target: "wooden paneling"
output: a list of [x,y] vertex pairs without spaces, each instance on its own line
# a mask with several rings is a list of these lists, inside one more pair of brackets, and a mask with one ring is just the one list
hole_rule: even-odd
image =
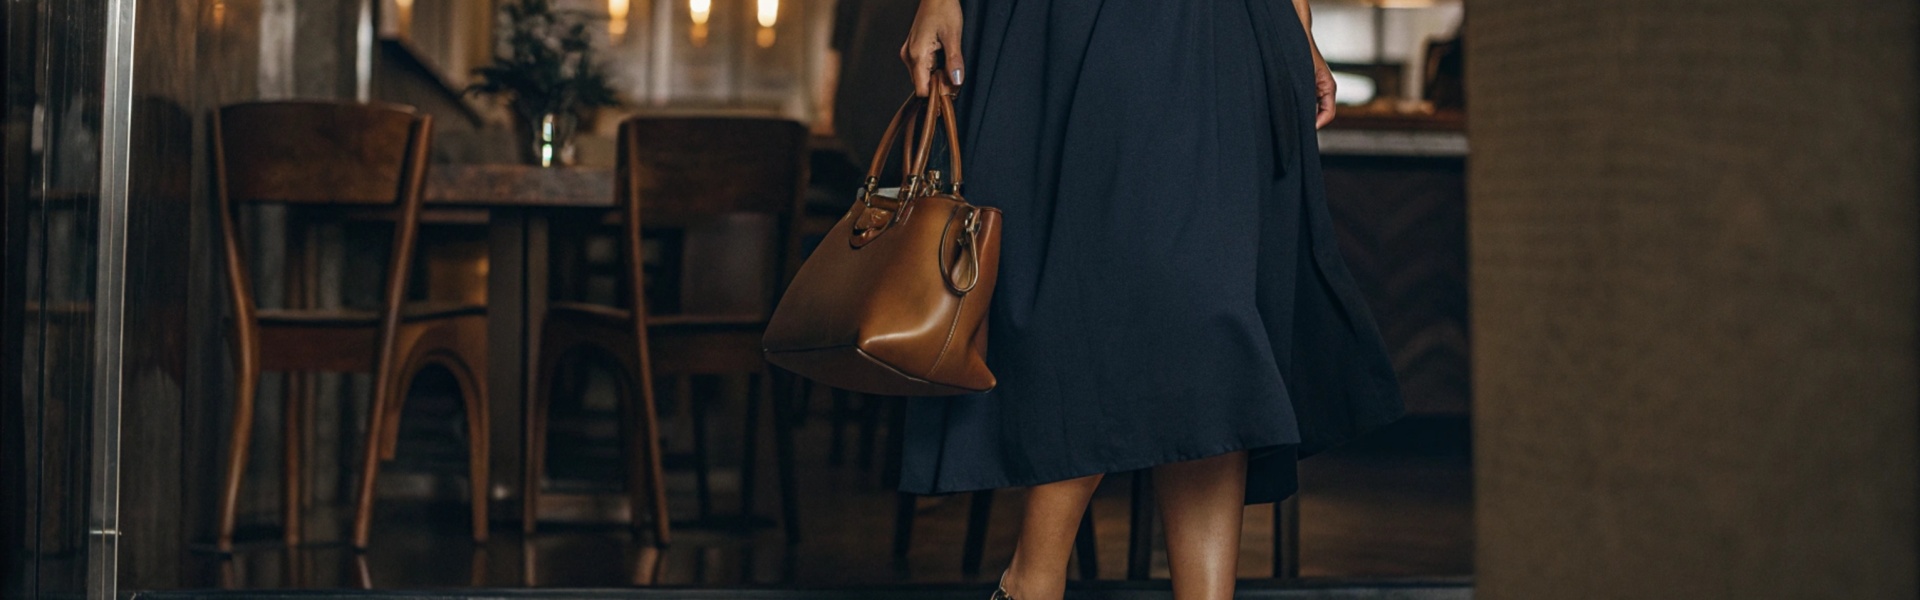
[[1490,600],[1550,598],[1914,598],[1920,595],[1920,461],[1920,176],[1920,6],[1908,0],[1470,0],[1468,93],[1473,142],[1470,225],[1475,357],[1476,596]]
[[1467,205],[1464,158],[1325,156],[1323,160],[1328,196],[1342,250],[1378,324],[1396,370],[1409,412],[1428,414],[1465,414],[1471,405],[1466,232]]

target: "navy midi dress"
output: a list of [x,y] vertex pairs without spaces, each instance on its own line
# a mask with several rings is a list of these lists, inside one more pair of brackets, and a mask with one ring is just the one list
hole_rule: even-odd
[[978,395],[908,399],[900,489],[931,494],[1031,485],[1250,450],[1248,503],[1276,502],[1296,491],[1295,461],[1400,415],[1399,390],[1375,325],[1339,254],[1322,184],[1313,120],[1314,83],[1307,35],[1287,0],[963,0],[965,79],[957,100],[968,200],[1005,211],[1000,277],[990,313],[988,363],[998,378],[998,388]]

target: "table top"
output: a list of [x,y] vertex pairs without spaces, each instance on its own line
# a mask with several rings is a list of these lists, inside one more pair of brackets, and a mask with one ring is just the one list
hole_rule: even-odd
[[429,168],[425,202],[429,205],[481,208],[517,207],[586,208],[611,208],[615,206],[613,169],[581,167],[548,168],[513,164],[437,164]]

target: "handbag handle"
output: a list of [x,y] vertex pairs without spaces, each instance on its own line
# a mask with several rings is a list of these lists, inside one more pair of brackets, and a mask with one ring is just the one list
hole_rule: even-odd
[[[916,119],[921,130],[917,140],[911,131],[907,131],[906,145],[915,146],[905,165],[907,179],[902,187],[910,189],[925,179],[927,162],[931,155],[932,142],[937,121],[943,121],[950,152],[951,182],[957,192],[962,183],[960,150],[956,123],[953,118],[952,89],[943,79],[935,76],[933,93],[927,97],[911,96],[898,109],[883,134],[868,171],[865,193],[872,194],[877,188],[878,178],[895,141],[903,130],[914,126]],[[925,103],[925,118],[913,119],[912,110]]]
[[961,170],[961,159],[953,99],[956,93],[944,79],[937,76],[933,78],[932,94],[929,100],[928,118],[923,125],[923,131],[917,153],[917,172],[925,173],[931,156],[932,140],[936,121],[943,123],[948,143],[950,158],[951,182],[957,194],[963,180]]

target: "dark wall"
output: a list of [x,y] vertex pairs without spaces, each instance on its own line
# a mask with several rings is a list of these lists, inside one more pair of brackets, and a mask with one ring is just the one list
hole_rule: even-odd
[[1920,587],[1920,277],[1920,7],[1908,0],[1469,0],[1470,224],[1474,316],[1476,597],[1491,600],[1554,598],[1915,598]]

